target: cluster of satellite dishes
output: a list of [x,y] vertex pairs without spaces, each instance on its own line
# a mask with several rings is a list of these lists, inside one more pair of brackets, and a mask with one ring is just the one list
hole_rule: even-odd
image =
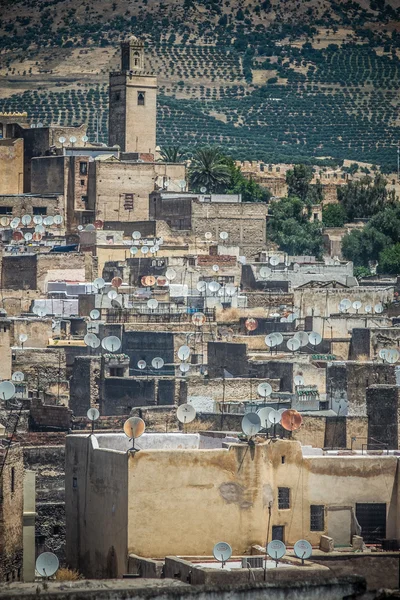
[[[207,296],[216,296],[221,298],[232,297],[237,294],[237,287],[231,284],[223,286],[217,281],[213,280],[214,281],[207,282],[202,280],[197,283],[196,288],[202,295]],[[218,265],[215,265],[211,268],[216,272],[220,269]]]
[[[255,412],[250,412],[245,415],[242,420],[242,431],[249,439],[258,434],[262,429],[267,430],[274,426],[274,435],[275,437],[276,425],[281,424],[284,429],[288,431],[294,431],[300,428],[302,423],[302,416],[297,410],[284,408],[277,410],[271,407],[264,407]],[[260,386],[267,386],[270,384],[260,384],[258,391],[261,396],[265,389],[265,397],[271,393],[268,387],[264,387],[260,389]]]
[[[139,253],[143,255],[147,255],[149,253],[154,255],[160,250],[160,246],[164,243],[164,239],[161,237],[154,240],[152,245],[149,245],[147,240],[143,240],[140,231],[134,231],[132,234],[133,244],[130,248],[130,255],[134,256]],[[170,279],[174,279],[174,277]]]
[[[219,238],[222,242],[226,242],[228,240],[229,236],[228,232],[224,231],[221,231],[219,234]],[[207,242],[211,242],[213,237],[213,236],[212,232],[209,232],[209,231],[204,234],[205,239]]]
[[[358,300],[351,302],[351,300],[345,298],[340,301],[338,307],[340,313],[348,313],[352,307],[357,315],[362,307],[362,301]],[[365,313],[370,313],[381,314],[384,309],[382,303],[378,303],[373,306],[369,304],[365,305],[364,309]]]
[[[4,228],[11,228],[13,231],[13,240],[17,242],[39,242],[43,237],[46,231],[46,227],[50,227],[54,225],[58,227],[63,223],[63,218],[61,215],[49,216],[34,215],[24,214],[21,218],[15,217],[11,219],[6,216],[0,217],[0,225]],[[25,228],[35,229],[33,232],[29,231],[24,232],[20,230]]]
[[[259,271],[259,275],[262,279],[266,279],[272,275],[273,271],[274,270],[269,267],[265,266],[262,266]],[[274,255],[269,258],[269,263],[272,267],[276,267],[280,263],[280,259],[279,256]]]
[[[75,136],[70,136],[68,142],[73,146],[75,145],[78,140]],[[66,144],[67,140],[64,136],[60,136],[58,139],[59,143],[63,146],[62,147]],[[87,135],[81,136],[81,140],[85,146],[89,139]],[[37,127],[42,126],[44,125],[38,123]]]
[[[213,549],[213,555],[216,560],[221,563],[221,567],[222,569],[232,556],[232,548],[228,542],[218,542]],[[273,540],[267,544],[267,554],[276,564],[276,568],[278,565],[278,561],[285,556],[287,550],[285,544],[279,540]],[[301,539],[296,542],[294,546],[294,552],[297,558],[301,559],[302,563],[311,557],[312,553],[312,546],[307,540]]]
[[381,349],[379,352],[379,357],[385,362],[390,363],[388,364],[393,364],[397,363],[400,357],[400,352],[395,348],[393,349]]
[[[286,343],[287,349],[293,353],[308,345],[309,344],[314,348],[320,344],[322,340],[321,335],[317,332],[312,332],[308,333],[303,331],[297,331]],[[271,352],[274,347],[278,347],[283,341],[283,335],[279,332],[268,334],[265,338],[265,343],[267,347],[271,348]]]

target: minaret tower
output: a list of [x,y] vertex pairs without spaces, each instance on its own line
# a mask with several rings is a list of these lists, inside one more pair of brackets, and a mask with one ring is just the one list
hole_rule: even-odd
[[121,43],[121,71],[110,73],[109,84],[109,145],[120,145],[122,152],[150,154],[155,155],[156,141],[156,112],[157,90],[157,79],[155,75],[144,70],[144,42],[133,36]]

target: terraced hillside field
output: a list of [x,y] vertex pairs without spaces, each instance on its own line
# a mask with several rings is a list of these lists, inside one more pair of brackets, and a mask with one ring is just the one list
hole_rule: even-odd
[[160,86],[158,113],[158,143],[190,146],[207,142],[220,144],[238,159],[259,159],[267,162],[309,160],[319,157],[345,158],[380,164],[387,170],[395,168],[400,137],[399,105],[400,101],[400,12],[395,1],[365,0],[342,2],[336,0],[284,1],[267,0],[256,5],[244,0],[226,2],[181,0],[166,2],[124,0],[120,2],[59,0],[40,1],[8,0],[8,7],[0,22],[0,110],[27,110],[33,122],[73,124],[85,121],[93,138],[99,120],[101,140],[107,140],[107,73],[118,66],[118,41],[133,32],[147,40],[147,67],[158,73]]

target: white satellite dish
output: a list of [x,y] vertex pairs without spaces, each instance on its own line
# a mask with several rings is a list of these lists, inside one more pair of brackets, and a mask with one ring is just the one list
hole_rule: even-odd
[[232,549],[231,547],[228,543],[224,542],[219,542],[214,546],[213,551],[213,555],[216,560],[222,563],[222,566],[229,560],[232,555]]
[[24,377],[24,373],[20,371],[17,371],[12,374],[12,380],[15,381],[20,382],[24,381],[25,375]]
[[189,404],[183,404],[178,407],[177,412],[177,417],[180,422],[186,424],[184,423],[189,423],[193,421],[195,419],[196,415],[196,411],[193,405]]
[[316,332],[311,332],[308,337],[309,337],[309,341],[312,346],[316,346],[320,344],[322,340],[322,338],[320,334]]
[[0,398],[4,400],[8,400],[12,398],[14,395],[16,390],[14,384],[10,381],[4,381],[0,383]]
[[167,279],[171,281],[175,279],[177,274],[176,275],[176,271],[172,268],[171,267],[167,268],[165,275]]
[[38,307],[40,308],[37,309],[37,313],[36,313],[38,316],[43,318],[44,317],[47,315],[47,312],[45,308]]
[[66,142],[66,138],[63,136],[62,136],[58,138],[59,143],[64,144]]
[[286,547],[284,543],[282,541],[278,540],[273,540],[268,544],[267,548],[267,552],[270,557],[274,560],[278,560],[284,556],[286,552]]
[[137,254],[138,250],[139,249],[135,246],[131,246],[130,249],[130,253],[133,255]]
[[116,352],[120,349],[121,345],[121,340],[116,336],[108,336],[102,340],[102,347],[108,351],[112,352]]
[[207,240],[211,240],[212,238],[212,233],[210,232],[206,232],[204,235],[205,239]]
[[140,370],[144,370],[146,368],[147,364],[145,360],[139,360],[137,364],[137,366]]
[[158,251],[158,247],[153,245],[153,246],[150,247],[150,253],[154,254]]
[[204,186],[203,185],[200,189],[200,192],[203,194],[207,192],[207,188]]
[[99,319],[100,315],[100,311],[96,309],[94,309],[90,311],[90,317],[92,320],[96,320]]
[[352,305],[353,307],[356,311],[357,314],[362,305],[361,301],[357,300],[355,301],[354,301]]
[[108,298],[112,300],[115,300],[118,296],[118,292],[115,290],[111,289],[107,294]]
[[37,225],[41,225],[43,222],[43,217],[40,215],[35,215],[33,218],[33,222]]
[[390,364],[394,364],[399,360],[400,354],[398,350],[396,349],[391,349],[387,351],[386,356],[386,361]]
[[134,231],[132,234],[132,238],[135,240],[139,240],[141,237],[141,233],[138,231]]
[[386,359],[387,354],[388,350],[386,349],[380,349],[378,354],[381,359],[385,361]]
[[226,241],[228,239],[229,235],[226,231],[221,231],[219,235],[220,239],[223,239],[221,240]]
[[17,229],[19,227],[20,223],[20,219],[17,217],[14,217],[10,223],[10,227],[13,229]]
[[303,386],[305,382],[303,377],[299,375],[298,375],[294,377],[294,382],[296,386]]
[[383,310],[383,305],[380,303],[379,303],[374,306],[374,311],[377,315],[378,314],[382,313],[384,309]]
[[36,225],[35,228],[35,232],[38,233],[42,234],[45,233],[45,227],[42,225]]
[[272,272],[270,268],[265,266],[260,268],[259,274],[261,278],[265,279],[270,276]]
[[91,223],[90,223],[86,225],[84,229],[86,231],[95,231],[96,229],[95,225]]
[[158,302],[157,300],[153,298],[154,299],[149,299],[147,302],[147,307],[152,310],[155,310],[158,306]]
[[32,233],[28,232],[27,231],[24,235],[25,242],[26,241],[31,241],[33,237]]
[[212,266],[212,270],[215,272],[218,272],[220,269],[219,265],[215,264]]
[[299,339],[292,337],[294,338],[289,339],[286,344],[288,349],[293,352],[297,351],[300,347],[300,340],[297,340]]
[[257,389],[258,393],[261,397],[265,398],[271,395],[272,391],[272,389],[271,385],[267,382],[263,382],[259,384]]
[[36,564],[36,571],[43,577],[50,577],[56,573],[59,567],[59,561],[57,557],[54,553],[48,552],[44,552],[37,557]]
[[61,225],[63,221],[63,219],[62,215],[55,215],[53,220],[56,225]]
[[147,254],[149,251],[149,247],[145,245],[140,248],[140,249],[142,253],[143,254]]
[[46,226],[50,226],[54,224],[54,217],[50,215],[46,217],[45,217],[44,221],[43,221]]
[[71,136],[69,139],[69,140],[71,144],[75,144],[77,140],[78,139],[74,136]]
[[276,424],[280,423],[282,414],[279,411],[272,409],[269,414],[268,417],[269,420],[272,425],[276,425]]
[[365,312],[367,313],[371,313],[372,311],[372,306],[370,305],[366,305],[365,308]]
[[312,553],[312,547],[310,543],[306,540],[301,539],[297,541],[294,545],[294,552],[296,556],[297,557],[303,561],[311,557]]
[[163,368],[162,367],[164,366],[164,362],[163,358],[159,357],[155,357],[154,359],[153,357],[152,364],[151,362],[153,368],[158,370]]
[[178,182],[180,189],[181,187],[181,191],[184,191],[186,187],[186,182],[185,180],[181,180]]
[[94,280],[92,286],[97,290],[104,288],[105,284],[105,280],[102,278],[98,278]]
[[179,366],[180,371],[183,373],[187,373],[190,369],[190,364],[188,363],[182,362]]
[[22,216],[21,220],[23,224],[24,225],[26,226],[30,224],[32,220],[32,217],[28,214],[26,214]]
[[275,332],[275,333],[271,335],[274,335],[278,345],[282,343],[283,341],[283,337],[281,333],[279,332]]
[[85,345],[86,345],[93,348],[99,347],[100,343],[100,341],[95,334],[91,333],[87,333],[84,337],[84,341]]
[[85,143],[88,142],[89,139],[87,135],[85,135],[81,137],[81,141]]
[[275,409],[273,409],[269,407],[264,407],[257,411],[257,413],[260,419],[264,429],[268,429],[271,425],[271,424],[268,417],[269,417],[270,412]]
[[241,425],[243,433],[248,436],[251,437],[255,435],[260,431],[261,427],[261,420],[258,414],[254,412],[249,412],[243,417]]
[[202,292],[206,291],[207,287],[207,283],[204,281],[199,281],[196,286],[197,290],[201,292]]
[[89,408],[87,412],[87,416],[88,420],[93,421],[95,421],[99,419],[100,415],[99,410],[93,407],[91,408]]
[[227,284],[225,287],[226,294],[230,297],[234,296],[236,294],[237,290],[235,286]]
[[296,339],[298,339],[300,342],[301,347],[305,347],[308,343],[309,342],[309,338],[307,333],[303,331],[298,331],[300,332],[296,332],[293,337]]
[[275,335],[276,334],[268,334],[265,338],[265,344],[269,347],[274,347],[278,345],[278,341]]
[[190,350],[189,346],[185,345],[181,345],[183,346],[180,346],[177,353],[179,358],[179,359],[183,361],[188,359],[190,355]]
[[24,344],[28,339],[28,335],[24,333],[21,333],[19,336],[19,340],[21,344]]
[[269,261],[272,266],[277,266],[280,262],[280,258],[277,256],[275,255],[270,257]]
[[217,293],[219,290],[221,286],[217,281],[211,281],[208,285],[209,290],[213,293]]

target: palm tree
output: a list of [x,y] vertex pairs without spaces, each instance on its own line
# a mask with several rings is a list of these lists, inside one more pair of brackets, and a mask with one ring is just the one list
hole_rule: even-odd
[[160,155],[159,161],[163,162],[174,163],[184,162],[186,155],[186,150],[178,146],[162,146],[159,151],[159,157]]
[[226,157],[224,157],[219,147],[213,146],[204,146],[196,150],[191,161],[189,169],[189,179],[192,188],[198,189],[203,187],[207,189],[207,192],[213,192],[225,190],[231,179],[231,173],[226,161]]

